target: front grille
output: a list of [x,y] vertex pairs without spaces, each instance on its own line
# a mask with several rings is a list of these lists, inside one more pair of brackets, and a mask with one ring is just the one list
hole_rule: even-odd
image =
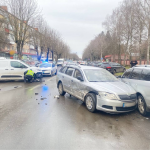
[[119,111],[128,111],[136,109],[136,106],[131,106],[133,107],[116,107],[116,110]]
[[108,109],[113,109],[113,107],[112,106],[104,105],[101,107]]
[[46,70],[41,70],[44,71],[48,71]]
[[137,95],[135,94],[131,94],[130,96],[126,95],[119,95],[120,99],[123,100],[132,100],[135,99],[133,100],[137,99]]

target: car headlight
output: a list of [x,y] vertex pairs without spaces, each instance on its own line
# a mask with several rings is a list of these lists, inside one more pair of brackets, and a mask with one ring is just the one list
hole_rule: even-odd
[[106,99],[114,100],[118,100],[118,98],[115,94],[106,92],[99,92],[99,96]]

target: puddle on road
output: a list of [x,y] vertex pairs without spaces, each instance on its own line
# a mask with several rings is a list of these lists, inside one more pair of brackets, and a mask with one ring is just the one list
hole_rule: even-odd
[[23,87],[21,86],[9,86],[7,87],[1,88],[0,92],[4,92],[9,91]]

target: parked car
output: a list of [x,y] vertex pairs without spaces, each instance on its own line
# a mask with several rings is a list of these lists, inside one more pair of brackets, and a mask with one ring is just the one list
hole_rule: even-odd
[[144,116],[147,115],[148,112],[150,112],[150,68],[148,67],[135,67],[130,69],[129,69],[122,75],[121,80],[122,81],[127,84],[133,87],[137,93],[138,101],[138,109],[140,113]]
[[98,62],[96,64],[95,62],[93,66],[96,67],[102,67],[100,66],[104,63]]
[[42,71],[41,69],[36,67],[32,67],[27,64],[24,62],[20,60],[4,59],[5,60],[1,59],[0,60],[0,80],[24,80],[24,72],[30,69],[31,69],[35,72],[33,73],[40,74],[42,75]]
[[104,69],[105,69],[113,74],[121,72],[125,72],[126,70],[127,69],[123,66],[117,63],[109,62],[107,63],[102,63],[100,67]]
[[61,68],[57,75],[56,82],[57,80],[57,87],[60,95],[64,96],[66,92],[76,97],[86,103],[86,107],[90,112],[94,112],[97,108],[97,110],[101,110],[106,112],[115,113],[119,113],[131,111],[135,109],[136,109],[137,100],[136,91],[130,86],[122,82],[110,73],[104,69],[95,67],[83,66],[77,66],[74,65],[70,66],[66,66]]
[[46,62],[41,64],[40,64],[39,68],[43,69],[42,70],[43,75],[52,75],[50,76],[55,75],[57,74],[57,65],[53,64],[55,63],[50,63]]
[[63,66],[64,64],[64,60],[65,62],[64,58],[60,58],[62,59],[58,59],[57,64],[57,66]]

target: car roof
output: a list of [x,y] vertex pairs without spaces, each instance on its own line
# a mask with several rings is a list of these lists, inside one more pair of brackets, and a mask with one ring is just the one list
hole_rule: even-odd
[[71,67],[79,69],[103,69],[101,68],[90,66],[78,65],[77,65],[66,65],[66,67]]
[[132,69],[146,69],[150,70],[150,67],[132,67]]

